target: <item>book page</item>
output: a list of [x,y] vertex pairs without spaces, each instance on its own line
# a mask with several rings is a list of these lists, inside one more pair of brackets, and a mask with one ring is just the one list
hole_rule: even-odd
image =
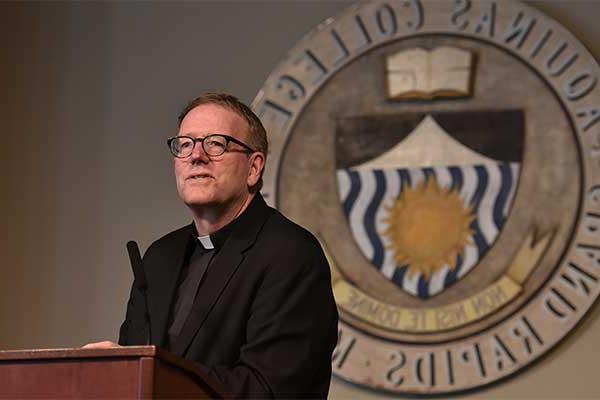
[[388,88],[389,96],[395,98],[402,97],[420,92],[429,92],[429,80],[427,76],[428,52],[420,48],[413,48],[415,49],[404,50],[387,58]]
[[465,50],[445,46],[434,49],[430,55],[432,76],[431,77],[431,91],[436,92],[454,92],[461,95],[468,95],[470,91],[471,53]]

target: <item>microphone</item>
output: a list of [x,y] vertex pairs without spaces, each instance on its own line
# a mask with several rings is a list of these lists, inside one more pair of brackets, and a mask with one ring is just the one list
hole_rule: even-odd
[[126,245],[130,261],[134,276],[134,281],[139,290],[143,292],[142,302],[143,316],[144,314],[143,326],[146,336],[145,341],[147,345],[150,344],[150,325],[146,294],[147,284],[146,276],[143,268],[143,264],[138,245],[135,241],[128,241]]
[[135,241],[128,241],[126,245],[127,249],[135,280],[140,288],[141,289],[145,290],[147,285],[146,279],[143,267],[141,256],[138,245]]

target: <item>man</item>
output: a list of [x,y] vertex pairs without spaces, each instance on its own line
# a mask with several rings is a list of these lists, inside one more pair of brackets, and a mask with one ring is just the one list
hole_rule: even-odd
[[[267,151],[266,133],[260,121],[249,108],[231,95],[207,93],[192,101],[180,115],[179,134],[167,142],[174,157],[174,169],[178,193],[191,212],[194,223],[168,234],[152,244],[144,255],[143,264],[147,285],[134,282],[119,340],[120,345],[145,344],[146,299],[150,323],[150,342],[196,362],[221,384],[225,391],[236,397],[322,397],[327,397],[331,373],[331,355],[337,339],[337,312],[331,289],[329,268],[319,243],[312,234],[287,219],[277,211],[267,206],[259,192]],[[87,347],[111,347],[111,342],[100,342]]]

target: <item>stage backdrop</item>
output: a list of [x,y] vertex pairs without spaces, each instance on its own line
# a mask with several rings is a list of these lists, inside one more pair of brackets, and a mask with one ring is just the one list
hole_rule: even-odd
[[[245,2],[0,4],[0,90],[3,139],[0,156],[2,171],[0,204],[4,229],[0,242],[0,348],[73,347],[91,341],[116,338],[132,278],[125,250],[125,241],[135,238],[144,250],[155,238],[190,221],[176,194],[165,139],[176,131],[176,116],[186,101],[205,90],[230,91],[250,103],[271,71],[302,35],[329,17],[345,10],[347,2]],[[464,397],[538,397],[543,398],[600,397],[595,363],[599,353],[596,339],[600,334],[599,309],[595,306],[577,330],[542,360],[513,379]],[[594,1],[528,2],[570,29],[597,59],[600,55],[599,3]],[[334,378],[331,398],[378,398],[386,396],[354,387]]]

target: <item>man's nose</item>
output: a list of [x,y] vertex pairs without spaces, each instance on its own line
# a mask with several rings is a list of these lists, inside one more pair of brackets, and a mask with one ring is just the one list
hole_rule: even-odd
[[199,142],[196,142],[193,148],[192,154],[190,156],[190,161],[193,163],[202,162],[206,163],[210,160],[208,156],[204,150],[201,142],[197,141]]

